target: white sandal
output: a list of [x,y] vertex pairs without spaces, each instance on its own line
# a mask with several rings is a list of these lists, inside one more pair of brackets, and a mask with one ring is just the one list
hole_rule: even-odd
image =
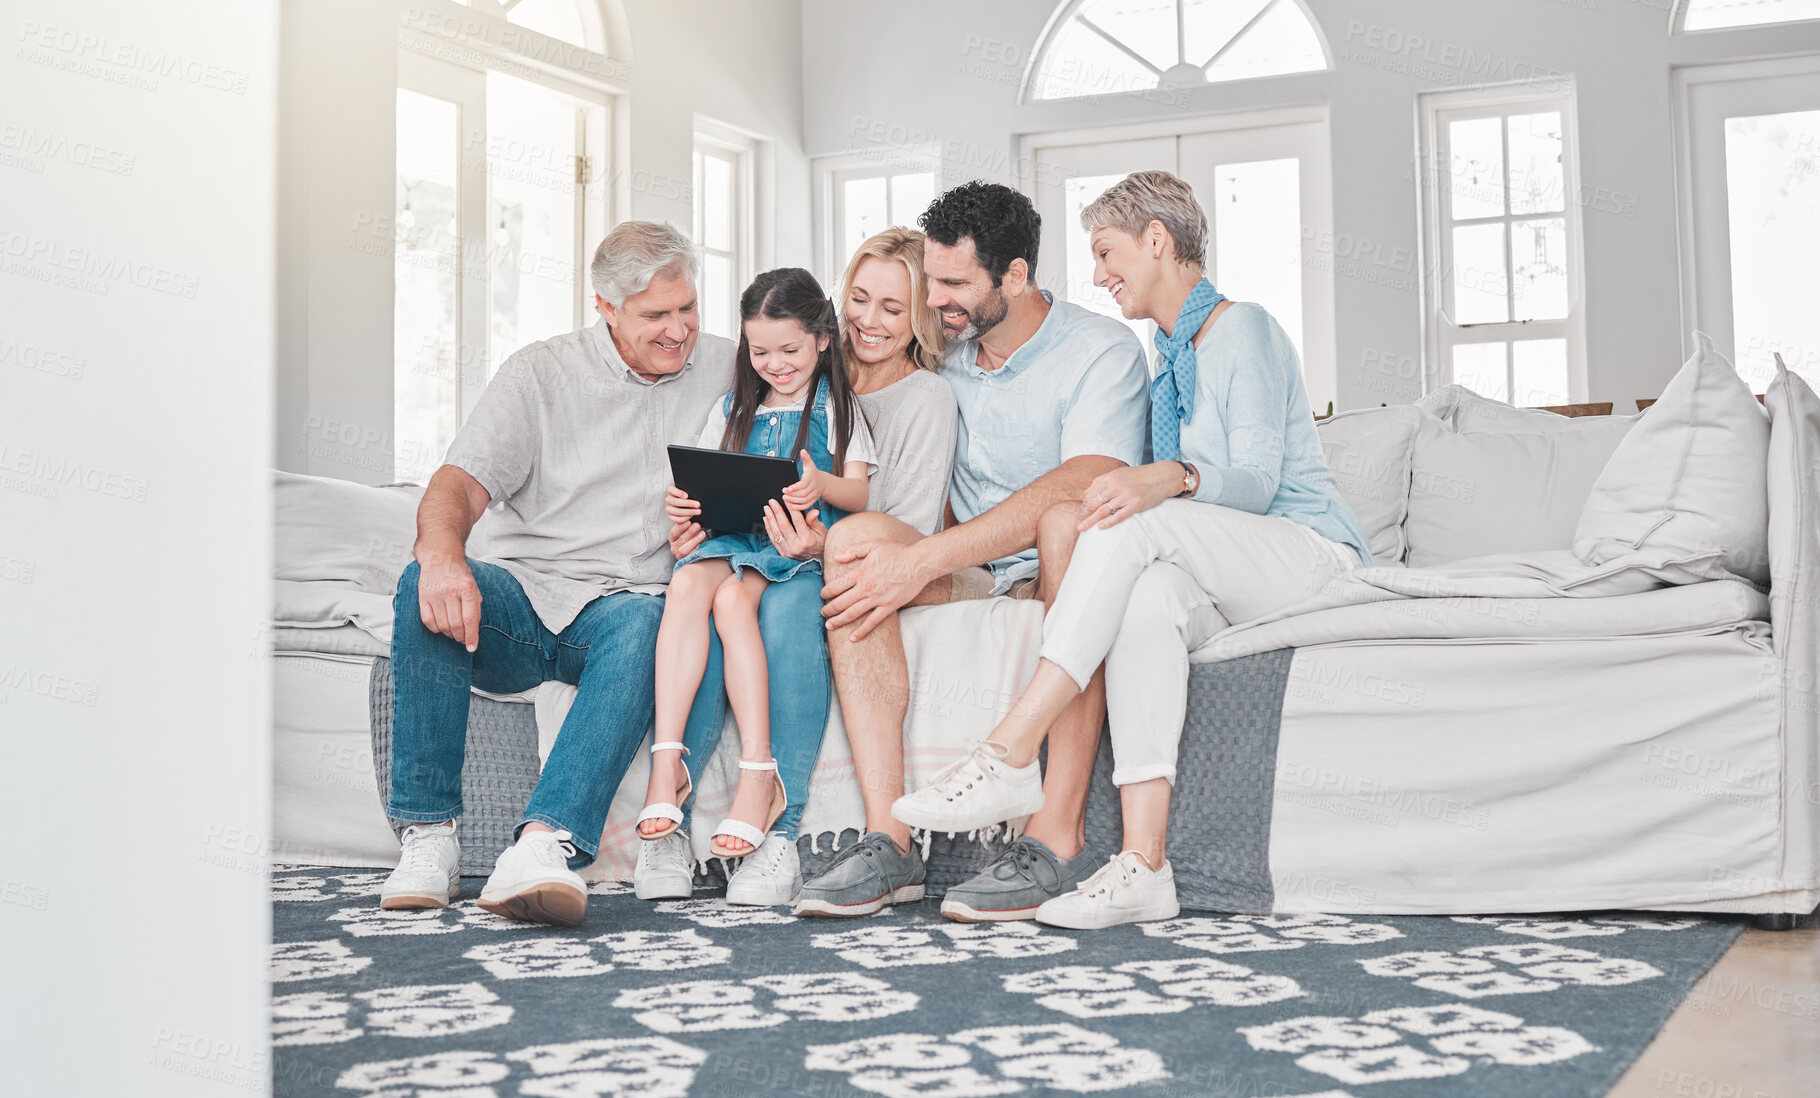
[[[787,806],[787,792],[781,776],[777,774],[777,764],[774,758],[766,762],[747,762],[742,760],[737,764],[741,770],[773,772],[775,782],[773,799],[763,829],[731,817],[723,819],[710,841],[710,851],[715,856],[729,858],[741,858],[753,852],[765,842],[768,830],[784,812]],[[745,850],[731,850],[719,842],[722,835],[742,840],[751,845]]]
[[[687,803],[692,793],[692,783],[685,766],[682,785],[679,787],[675,803],[660,802],[646,806],[635,823],[635,829],[642,840],[650,841],[662,838],[679,830],[683,820],[681,805]],[[652,744],[651,752],[674,750],[686,755],[691,752],[680,742],[661,742]],[[637,828],[638,824],[654,819],[669,820],[669,826],[648,834]]]

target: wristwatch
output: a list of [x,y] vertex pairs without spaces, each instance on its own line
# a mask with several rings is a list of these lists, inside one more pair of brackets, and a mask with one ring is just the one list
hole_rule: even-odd
[[1184,488],[1178,493],[1176,498],[1191,496],[1198,490],[1200,483],[1200,477],[1197,469],[1193,464],[1183,461],[1178,461],[1184,470]]

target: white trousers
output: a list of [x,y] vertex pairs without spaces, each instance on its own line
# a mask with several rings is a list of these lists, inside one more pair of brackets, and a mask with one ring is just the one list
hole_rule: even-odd
[[1105,661],[1110,733],[1114,751],[1114,783],[1125,785],[1161,777],[1174,781],[1189,678],[1189,653],[1229,625],[1251,620],[1314,595],[1335,576],[1360,565],[1356,552],[1288,519],[1264,516],[1192,500],[1170,500],[1107,529],[1093,529],[1081,534],[1056,599],[1046,617],[1041,655],[1070,675],[1084,689],[1100,662]]

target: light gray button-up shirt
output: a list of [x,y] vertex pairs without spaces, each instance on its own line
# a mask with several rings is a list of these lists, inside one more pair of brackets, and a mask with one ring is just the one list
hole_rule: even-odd
[[492,505],[485,519],[487,561],[505,568],[519,581],[544,626],[559,634],[592,599],[624,589],[661,594],[673,569],[663,497],[671,481],[667,445],[694,445],[713,406],[732,386],[734,344],[702,332],[683,370],[649,383],[633,373],[619,355],[604,319],[592,326],[525,347],[503,362],[448,450],[445,463],[464,469],[487,490]]
[[[1134,466],[1149,460],[1149,379],[1142,346],[1125,324],[1043,292],[1051,307],[1037,331],[994,372],[977,366],[978,342],[950,343],[943,372],[957,398],[959,428],[949,496],[956,516],[963,523],[998,505],[1015,492],[1077,455],[1104,455]],[[996,594],[1039,569],[1035,548],[992,562]]]

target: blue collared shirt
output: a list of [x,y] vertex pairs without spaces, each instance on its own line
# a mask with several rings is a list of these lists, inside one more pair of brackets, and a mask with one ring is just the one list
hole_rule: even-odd
[[[1036,332],[997,371],[978,368],[976,341],[950,346],[943,372],[953,389],[960,417],[950,495],[956,517],[965,523],[1068,460],[1083,455],[1105,455],[1134,466],[1146,462],[1149,454],[1149,377],[1142,345],[1125,324],[1072,303],[1056,300],[1044,290],[1051,309]],[[1037,571],[1035,548],[992,562],[998,589]]]
[[1284,517],[1308,527],[1331,541],[1355,548],[1363,565],[1371,565],[1368,541],[1325,460],[1311,412],[1297,353],[1284,330],[1268,312],[1254,303],[1235,303],[1214,323],[1198,348],[1193,415],[1181,425],[1181,459],[1196,465],[1202,481],[1193,498],[1257,514]]

